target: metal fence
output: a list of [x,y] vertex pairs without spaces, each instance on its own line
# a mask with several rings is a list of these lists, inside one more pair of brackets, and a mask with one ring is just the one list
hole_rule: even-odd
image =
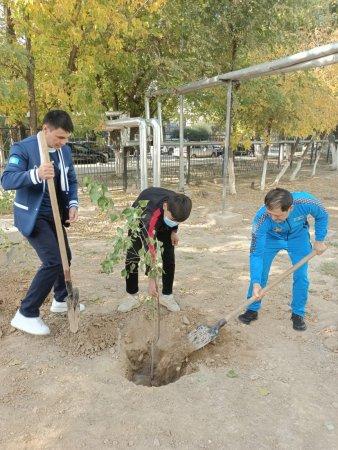
[[[80,155],[74,154],[75,167],[80,186],[83,186],[85,177],[90,177],[105,184],[114,189],[126,189],[133,186],[140,187],[140,162],[138,149],[136,145],[131,152],[129,147],[120,154],[110,154],[100,162],[92,157],[81,161]],[[198,184],[206,180],[212,181],[223,177],[223,156],[193,157],[188,150],[184,159],[185,178],[187,184]],[[161,179],[162,185],[179,183],[179,159],[177,151],[176,154],[161,154]],[[241,177],[245,176],[256,175],[262,172],[263,164],[262,158],[251,156],[235,156],[234,160],[236,176]],[[302,165],[307,166],[312,165],[323,142],[314,142]],[[268,157],[268,173],[278,173],[281,163],[278,152],[274,156]],[[6,140],[6,151],[2,153],[2,161],[0,161],[0,169],[6,162],[10,142],[13,138],[7,130],[3,135],[3,145]],[[320,156],[320,164],[331,164],[331,153],[325,149]],[[147,161],[149,185],[152,185],[152,158],[150,152]],[[280,148],[286,141],[275,144]],[[297,155],[292,163],[297,162]]]
[[[112,160],[105,163],[87,164],[79,164],[75,165],[80,185],[83,185],[83,180],[87,176],[104,183],[114,189],[126,189],[133,186],[139,187],[140,171],[140,165],[138,153],[136,152],[131,156],[126,153],[119,161]],[[197,184],[207,180],[211,181],[221,179],[223,175],[223,156],[216,157],[194,158],[184,158],[185,178],[187,184]],[[261,174],[263,167],[263,160],[256,157],[242,156],[235,156],[234,161],[236,175],[240,177]],[[179,158],[171,155],[161,155],[161,182],[163,185],[168,184],[174,184],[179,182]],[[268,158],[268,173],[278,173],[281,167],[281,161],[277,158]],[[316,157],[316,149],[303,160],[303,166],[308,167],[313,165]],[[319,164],[329,164],[331,161],[329,152],[321,152]],[[149,186],[152,182],[152,161],[150,153],[147,161]],[[296,157],[292,164],[294,165],[298,159]]]

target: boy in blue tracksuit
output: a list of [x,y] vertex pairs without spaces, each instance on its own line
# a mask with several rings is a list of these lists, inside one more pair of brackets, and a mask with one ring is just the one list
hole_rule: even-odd
[[[248,324],[258,318],[258,312],[261,306],[261,289],[266,286],[272,261],[280,250],[287,250],[293,265],[313,250],[310,242],[308,216],[311,215],[315,220],[315,237],[314,248],[320,255],[326,248],[324,241],[327,233],[328,223],[328,214],[321,202],[314,196],[306,192],[297,192],[291,193],[283,188],[277,188],[268,192],[264,201],[265,205],[259,209],[253,220],[252,237],[250,252],[250,274],[251,280],[247,296],[249,300],[253,295],[257,300],[249,306],[246,312],[238,317],[241,322]],[[308,263],[294,272],[291,308],[292,312],[291,319],[295,330],[301,331],[307,329],[304,320],[305,311],[308,295]]]
[[[54,178],[62,224],[67,227],[78,219],[78,208],[77,181],[70,149],[66,144],[70,134],[73,130],[73,125],[70,117],[65,111],[53,110],[44,117],[42,130],[38,135],[32,136],[14,144],[11,149],[9,160],[1,178],[2,187],[6,190],[16,190],[14,205],[14,224],[27,239],[38,255],[42,263],[31,284],[27,293],[14,317],[11,322],[12,326],[28,333],[38,335],[48,335],[50,331],[48,327],[39,316],[39,309],[53,287],[54,297],[51,308],[51,312],[62,313],[67,311],[66,298],[67,294],[51,205],[48,189],[47,180]],[[44,133],[49,150],[50,162],[43,163],[40,133]],[[71,256],[66,233],[64,229],[68,258],[70,263]],[[81,304],[80,311],[85,308]]]

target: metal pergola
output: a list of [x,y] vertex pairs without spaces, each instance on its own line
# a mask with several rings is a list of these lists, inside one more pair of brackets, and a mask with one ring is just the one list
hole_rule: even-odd
[[[174,95],[179,96],[180,102],[180,124],[179,128],[180,144],[180,181],[179,186],[180,190],[184,190],[184,154],[183,150],[184,136],[184,94],[200,90],[217,86],[227,85],[226,115],[225,134],[225,146],[223,162],[223,185],[222,212],[224,212],[226,198],[228,155],[230,142],[231,128],[232,104],[232,90],[233,82],[252,79],[264,76],[275,75],[321,67],[334,64],[338,62],[338,42],[336,42],[314,48],[272,61],[255,65],[223,74],[189,83],[181,86],[168,89],[149,89],[146,94],[145,99],[145,109],[146,119],[150,119],[150,110],[149,103],[151,98],[158,98],[162,96]],[[158,99],[157,111],[158,109],[158,118],[162,131],[162,122],[161,103]]]

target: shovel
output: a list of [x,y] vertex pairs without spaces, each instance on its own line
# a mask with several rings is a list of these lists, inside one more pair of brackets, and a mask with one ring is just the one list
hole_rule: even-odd
[[[54,220],[63,268],[66,287],[68,295],[67,298],[67,310],[69,323],[71,332],[76,333],[78,330],[79,317],[80,313],[79,296],[79,288],[73,287],[71,277],[70,267],[68,261],[64,235],[64,231],[62,226],[58,203],[55,188],[54,179],[49,179],[47,182],[52,208]],[[43,132],[39,132],[38,135],[41,143],[43,159],[45,163],[50,161],[49,151],[45,137]]]
[[[256,300],[254,297],[252,297],[243,301],[235,310],[228,314],[225,318],[220,320],[212,326],[200,325],[194,330],[189,333],[187,337],[194,350],[199,350],[214,340],[218,335],[221,328],[231,319]],[[282,281],[318,254],[314,249],[310,254],[307,255],[294,265],[284,272],[271,283],[261,290],[261,297],[262,298]]]

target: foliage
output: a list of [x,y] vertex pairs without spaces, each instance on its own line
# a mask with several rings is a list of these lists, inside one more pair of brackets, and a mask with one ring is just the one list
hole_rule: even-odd
[[[88,193],[92,202],[105,212],[110,221],[118,224],[115,235],[112,241],[112,248],[101,265],[104,272],[109,273],[113,272],[115,266],[119,264],[123,261],[128,250],[134,251],[135,257],[140,256],[139,266],[141,270],[146,270],[149,277],[156,280],[162,274],[161,243],[147,234],[147,231],[143,224],[141,219],[148,201],[140,201],[138,207],[128,207],[120,212],[115,207],[113,200],[107,196],[108,190],[106,186],[101,184],[86,177],[84,183],[88,190]],[[137,254],[133,247],[133,243],[137,238],[141,238],[148,246],[154,246],[155,255],[142,247]],[[129,275],[124,267],[121,272],[121,277],[128,277]],[[131,270],[134,270],[135,265],[131,264]]]
[[12,212],[14,193],[11,191],[4,191],[0,189],[0,214],[8,214]]
[[[113,2],[94,0],[60,0],[42,2],[23,0],[2,0],[0,5],[0,114],[5,116],[8,124],[27,122],[27,113],[32,107],[29,101],[27,76],[34,67],[36,98],[39,122],[48,108],[63,108],[71,111],[78,134],[92,129],[101,130],[104,118],[103,113],[108,109],[127,111],[133,116],[143,115],[144,93],[150,84],[169,87],[284,56],[319,45],[337,40],[337,16],[334,4],[331,0],[231,0],[117,0]],[[304,134],[327,131],[337,115],[337,72],[333,66],[318,70],[263,78],[243,83],[235,89],[233,132],[233,144],[248,141],[255,133],[265,134],[267,129],[282,134]],[[193,119],[203,119],[224,129],[225,88],[186,95],[186,117]],[[163,98],[164,118],[178,118],[177,98]],[[156,103],[151,102],[152,114],[156,109]]]
[[[186,127],[184,130],[184,138],[188,140],[193,141],[208,140],[210,137],[210,132],[207,127],[201,126],[196,126],[194,127]],[[174,130],[172,134],[172,138],[174,139],[178,139],[179,137],[179,130]]]

